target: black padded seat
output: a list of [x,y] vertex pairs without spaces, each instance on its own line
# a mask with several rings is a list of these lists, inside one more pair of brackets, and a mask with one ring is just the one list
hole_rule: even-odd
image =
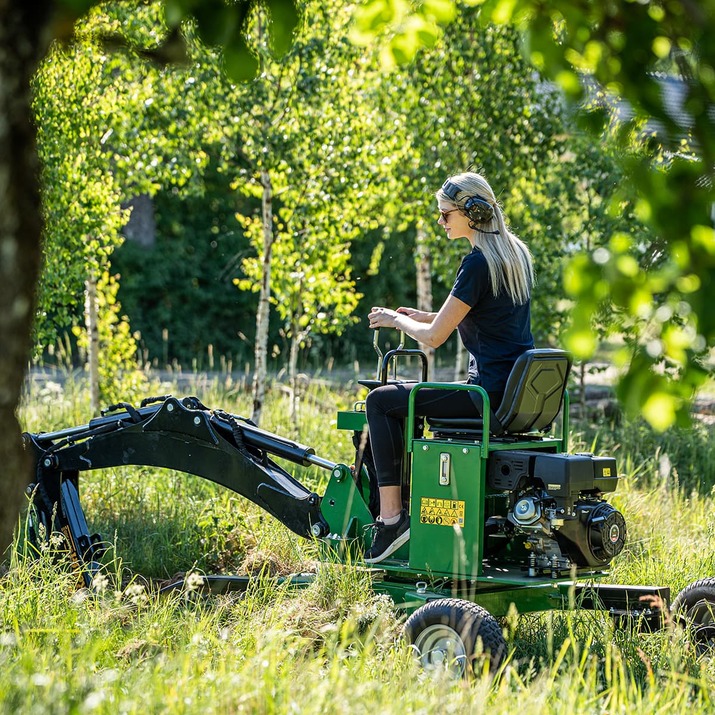
[[[517,359],[508,378],[503,399],[497,410],[491,409],[490,436],[518,435],[548,432],[562,405],[572,361],[570,354],[560,349],[536,348],[524,353]],[[426,418],[434,437],[454,437],[479,438],[483,430],[483,419],[455,417],[451,418]]]
[[417,382],[417,380],[387,380],[387,382],[383,383],[382,380],[376,379],[360,379],[356,382],[361,385],[367,387],[369,391],[370,391],[385,384],[391,385],[396,384],[413,384]]

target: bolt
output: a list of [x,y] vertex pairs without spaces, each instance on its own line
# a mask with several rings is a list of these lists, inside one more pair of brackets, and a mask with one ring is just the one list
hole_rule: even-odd
[[465,449],[464,447],[462,451],[464,455],[469,453],[469,449],[465,447]]
[[174,406],[173,403],[168,403],[167,406],[167,411],[171,412],[174,410]]
[[429,446],[427,445],[423,445],[422,449],[424,450],[422,451],[429,451]]
[[195,416],[193,422],[194,420],[194,424],[198,425],[201,423],[201,419],[199,416]]
[[320,524],[316,523],[311,526],[311,532],[313,536],[318,537],[321,535],[322,529]]

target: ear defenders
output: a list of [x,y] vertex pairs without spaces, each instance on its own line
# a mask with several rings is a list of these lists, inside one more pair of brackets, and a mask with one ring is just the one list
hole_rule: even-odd
[[[479,195],[474,195],[466,199],[463,207],[463,211],[472,224],[482,224],[487,223],[494,218],[494,207],[483,197]],[[442,186],[442,190],[451,201],[457,204],[456,198],[461,189],[455,184],[448,179]]]

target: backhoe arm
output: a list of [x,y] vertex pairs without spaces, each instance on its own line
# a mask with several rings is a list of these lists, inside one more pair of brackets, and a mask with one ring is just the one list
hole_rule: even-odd
[[242,417],[217,410],[210,410],[193,397],[179,399],[168,397],[138,408],[123,403],[113,408],[120,411],[92,420],[89,424],[52,433],[23,434],[25,446],[33,455],[36,464],[33,507],[46,532],[61,531],[69,542],[73,557],[88,586],[103,550],[98,536],[89,534],[78,496],[78,478],[81,471],[128,465],[142,465],[169,468],[203,477],[233,490],[260,506],[297,534],[304,537],[320,537],[328,533],[329,528],[320,511],[321,496],[307,489],[268,456],[273,455],[305,466],[314,465],[331,470],[335,465],[314,455],[313,449],[259,429]]

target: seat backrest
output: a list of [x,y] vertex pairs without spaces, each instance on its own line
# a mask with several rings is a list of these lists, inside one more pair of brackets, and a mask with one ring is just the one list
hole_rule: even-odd
[[560,411],[572,362],[570,354],[561,349],[535,348],[524,353],[517,359],[508,378],[503,398],[495,414],[496,422],[491,431],[496,434],[524,434],[530,432],[548,430]]

